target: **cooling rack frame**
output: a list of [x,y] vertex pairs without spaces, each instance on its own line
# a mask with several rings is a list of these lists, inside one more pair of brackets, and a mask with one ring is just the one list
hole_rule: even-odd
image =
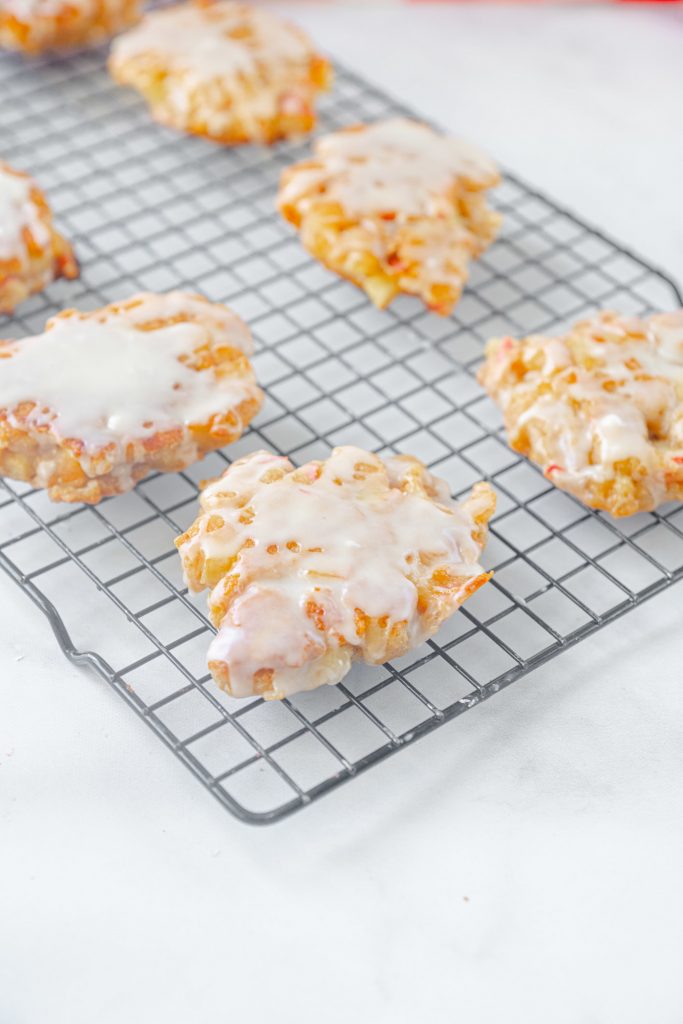
[[[238,818],[251,824],[278,821],[494,694],[683,577],[683,511],[676,504],[620,524],[552,488],[539,471],[503,445],[497,414],[474,381],[483,339],[500,327],[525,333],[569,320],[608,301],[629,312],[683,303],[672,279],[515,176],[507,173],[498,202],[508,224],[502,237],[474,268],[471,284],[451,318],[442,321],[408,299],[399,299],[388,312],[374,311],[361,293],[314,264],[271,206],[279,170],[307,151],[309,141],[230,151],[153,126],[138,98],[107,80],[100,50],[26,65],[10,55],[0,58],[0,83],[13,100],[0,113],[3,158],[36,174],[82,261],[82,282],[60,283],[23,305],[9,325],[17,336],[33,332],[62,305],[99,305],[141,288],[192,287],[233,306],[252,324],[258,347],[255,365],[268,396],[265,410],[230,455],[268,445],[300,462],[344,442],[417,453],[460,494],[477,478],[489,478],[501,498],[487,557],[497,576],[431,641],[398,663],[372,670],[359,667],[343,684],[277,704],[237,702],[220,693],[182,648],[199,640],[208,646],[209,627],[201,604],[189,596],[168,563],[170,552],[147,548],[151,534],[180,532],[194,513],[198,480],[227,464],[223,453],[182,474],[147,477],[135,493],[138,517],[126,522],[127,495],[91,508],[50,506],[42,493],[11,481],[0,482],[0,566],[43,611],[65,656],[104,678],[217,799]],[[104,594],[124,625],[137,630],[152,649],[121,666],[105,649],[83,641],[91,625],[60,573],[72,567],[93,601]],[[321,132],[358,120],[412,112],[357,75],[338,66],[335,90],[322,106]],[[122,587],[144,573],[146,585],[164,595],[138,609]],[[167,640],[162,619],[181,609],[197,626]],[[98,553],[115,549],[129,567],[108,577],[97,562]],[[47,540],[51,560],[36,562],[36,552]],[[144,677],[150,666],[162,667],[150,689]],[[190,697],[194,707],[173,718],[171,712]],[[183,683],[165,692],[164,671]]]

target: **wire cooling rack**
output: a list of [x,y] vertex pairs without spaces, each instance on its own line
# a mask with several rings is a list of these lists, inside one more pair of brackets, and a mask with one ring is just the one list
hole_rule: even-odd
[[[172,541],[196,516],[198,480],[222,472],[228,457],[218,452],[184,473],[150,476],[132,492],[92,507],[51,505],[43,492],[8,480],[0,484],[0,564],[43,609],[67,657],[95,668],[228,810],[248,822],[273,821],[295,810],[484,699],[683,576],[683,508],[673,505],[620,522],[589,510],[551,485],[503,442],[498,414],[474,380],[484,341],[493,334],[542,330],[607,305],[631,313],[683,303],[672,281],[509,174],[495,199],[506,218],[502,236],[474,267],[470,284],[451,319],[440,319],[404,297],[380,313],[357,290],[314,263],[273,209],[280,169],[309,150],[309,143],[231,149],[172,133],[151,123],[140,99],[109,81],[99,52],[61,60],[26,64],[11,56],[0,58],[0,151],[4,159],[37,175],[80,258],[83,277],[29,300],[1,333],[18,337],[41,330],[46,318],[67,304],[91,309],[142,289],[189,288],[231,305],[252,325],[258,350],[253,363],[268,400],[249,433],[228,451],[232,458],[263,446],[300,461],[326,456],[333,444],[352,443],[382,452],[405,451],[419,456],[459,494],[482,476],[492,481],[500,499],[484,561],[496,576],[428,642],[410,655],[384,667],[357,666],[343,683],[280,702],[235,701],[217,689],[206,673],[205,657],[211,634],[203,596],[188,595]],[[352,73],[339,71],[333,94],[323,102],[321,131],[406,110]]]

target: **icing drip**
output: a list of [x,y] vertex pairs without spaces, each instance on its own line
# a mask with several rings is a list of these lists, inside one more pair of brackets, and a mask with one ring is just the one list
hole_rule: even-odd
[[475,146],[461,140],[440,135],[425,125],[406,119],[396,118],[352,130],[337,132],[321,138],[314,147],[315,167],[304,166],[283,188],[280,198],[282,204],[296,203],[302,195],[315,194],[316,188],[323,187],[327,198],[339,201],[347,212],[358,216],[396,212],[403,217],[452,215],[454,181],[459,179],[473,189],[489,187],[498,181],[498,172],[492,160]]
[[[230,691],[237,697],[255,693],[255,682],[264,671],[273,673],[269,696],[279,696],[341,679],[360,650],[367,661],[382,662],[390,653],[391,630],[401,630],[403,651],[423,641],[469,593],[468,586],[484,573],[478,562],[483,542],[473,516],[478,498],[469,498],[469,507],[452,502],[445,482],[433,477],[415,459],[396,457],[385,460],[353,447],[336,448],[326,463],[311,463],[295,471],[289,460],[261,451],[237,462],[201,493],[203,516],[178,543],[190,587],[214,586],[209,601],[219,632],[209,648],[209,662],[228,666]],[[438,573],[457,582],[431,617],[420,587]],[[368,618],[383,624],[374,650],[368,650]],[[198,556],[203,568],[202,583],[192,573]],[[493,506],[489,488],[480,502]],[[412,475],[419,478],[419,486],[406,485]]]
[[683,310],[642,319],[605,313],[576,325],[564,338],[529,337],[519,342],[508,338],[494,344],[480,378],[490,392],[499,399],[505,413],[513,447],[524,435],[530,439],[532,456],[543,465],[554,482],[583,496],[585,486],[591,482],[600,485],[612,481],[617,473],[633,474],[649,494],[647,507],[654,507],[667,497],[667,475],[677,477],[683,454]]
[[[599,321],[583,337],[575,367],[570,346],[564,345],[568,368],[564,375],[575,373],[576,380],[566,386],[569,397],[589,404],[592,413],[578,431],[579,446],[568,435],[565,444],[569,462],[578,471],[585,470],[597,475],[610,473],[615,463],[634,457],[653,468],[656,453],[650,442],[650,433],[664,438],[671,430],[675,411],[683,399],[683,312],[654,318],[648,322],[624,319],[623,325],[611,324],[605,329]],[[520,423],[534,418],[550,403],[541,397],[520,419]],[[589,456],[594,440],[598,442],[599,465],[590,466]],[[579,420],[567,405],[565,420],[572,423],[574,435]],[[529,338],[529,345],[543,351],[545,339]],[[544,364],[543,375],[553,372],[553,355]],[[616,382],[616,389],[606,390],[605,382]],[[553,406],[556,420],[558,410]]]
[[26,255],[26,245],[23,232],[26,227],[40,246],[46,246],[50,240],[50,231],[40,218],[40,211],[31,197],[32,182],[30,178],[22,174],[14,173],[0,165],[0,260],[9,260],[17,257],[23,259]]
[[257,77],[260,62],[304,65],[310,58],[310,49],[302,33],[265,11],[234,3],[223,2],[214,5],[184,4],[152,12],[146,16],[140,25],[115,40],[112,53],[118,64],[142,55],[154,54],[167,65],[167,70],[184,73],[193,83],[204,83],[215,78],[224,80]]
[[[162,295],[139,295],[128,304],[92,313],[61,316],[49,321],[45,333],[1,345],[0,355],[0,409],[5,409],[10,424],[47,426],[57,439],[80,438],[87,452],[112,444],[123,450],[129,441],[175,426],[202,423],[258,392],[250,372],[239,376],[214,371],[198,372],[186,364],[192,353],[203,346],[235,348],[246,354],[251,353],[251,337],[244,323],[227,309],[181,293]],[[197,322],[175,322],[149,329],[154,322],[195,315]],[[16,408],[27,402],[35,403],[28,415],[17,416]]]

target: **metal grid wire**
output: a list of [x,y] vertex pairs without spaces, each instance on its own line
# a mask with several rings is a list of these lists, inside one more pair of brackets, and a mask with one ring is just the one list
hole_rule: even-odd
[[[66,655],[95,668],[226,807],[247,822],[272,821],[288,814],[494,693],[683,575],[683,508],[673,505],[620,522],[591,511],[551,486],[537,469],[508,449],[501,435],[500,416],[473,379],[489,335],[540,331],[604,306],[636,312],[682,304],[678,291],[665,277],[510,175],[495,197],[506,221],[501,237],[474,267],[470,284],[451,318],[441,319],[404,297],[383,313],[372,308],[362,293],[315,264],[274,210],[274,193],[281,168],[308,152],[309,143],[227,149],[154,126],[138,97],[111,84],[98,52],[26,65],[10,55],[0,59],[0,154],[38,177],[81,260],[82,278],[29,300],[1,333],[18,337],[42,330],[45,319],[66,304],[91,309],[139,290],[191,289],[230,305],[250,323],[256,338],[255,368],[268,400],[249,433],[228,451],[231,458],[263,446],[302,461],[327,455],[331,445],[345,443],[418,455],[459,494],[483,476],[493,483],[500,499],[484,561],[497,575],[429,641],[406,657],[383,667],[356,666],[343,683],[279,702],[235,701],[218,690],[206,674],[205,656],[210,638],[204,595],[188,595],[172,541],[195,518],[198,481],[223,471],[228,457],[218,452],[182,474],[151,475],[131,493],[88,507],[51,505],[44,492],[7,480],[0,491],[0,564],[45,612]],[[351,73],[339,71],[333,94],[323,102],[321,131],[401,112],[404,108]]]

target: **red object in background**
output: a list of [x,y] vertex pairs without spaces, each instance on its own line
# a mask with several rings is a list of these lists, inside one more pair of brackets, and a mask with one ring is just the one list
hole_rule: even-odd
[[[676,4],[683,7],[683,0],[615,0],[619,3],[661,3]],[[407,0],[407,2],[416,4],[424,2],[457,3],[461,0]],[[526,0],[520,6],[530,6],[536,3],[549,3],[553,0]],[[579,3],[586,6],[591,5],[590,0],[574,0],[575,3]],[[477,0],[483,3],[488,2],[488,0]],[[491,0],[491,2],[499,2],[499,0]],[[517,2],[517,0],[510,0],[510,2]],[[472,0],[466,0],[466,2],[472,2]]]

